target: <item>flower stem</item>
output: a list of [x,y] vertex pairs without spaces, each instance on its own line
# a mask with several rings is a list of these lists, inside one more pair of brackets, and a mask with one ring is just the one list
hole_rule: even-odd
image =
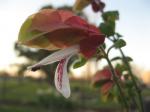
[[103,52],[104,56],[107,61],[108,64],[113,77],[113,79],[119,91],[120,95],[120,97],[122,100],[126,109],[126,112],[128,112],[128,108],[129,110],[127,102],[124,95],[122,90],[119,84],[117,76],[112,64],[111,63],[111,62],[108,56],[105,52],[102,46],[100,46],[100,50]]
[[[141,111],[142,112],[144,112],[143,99],[142,98],[141,91],[138,86],[135,79],[134,75],[131,69],[130,64],[129,64],[123,51],[120,47],[119,50],[121,54],[123,59],[122,59],[128,70],[130,76],[132,80],[134,86],[137,92],[138,97],[140,105],[141,109],[140,107]],[[117,39],[113,36],[114,41],[113,42]]]
[[123,58],[123,62],[125,63],[127,68],[129,72],[129,76],[130,75],[135,88],[136,89],[139,100],[139,101],[141,108],[141,112],[144,112],[143,99],[142,98],[141,91],[138,86],[134,77],[134,74],[133,74],[130,66],[126,58],[124,53],[123,52],[121,48],[119,50]]

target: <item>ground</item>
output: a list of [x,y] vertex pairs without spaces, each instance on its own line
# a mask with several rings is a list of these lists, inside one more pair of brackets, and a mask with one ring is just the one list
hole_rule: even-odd
[[[71,81],[71,87],[72,93],[70,98],[66,99],[59,94],[54,87],[50,85],[47,81],[43,80],[39,80],[27,79],[10,78],[2,79],[1,77],[0,84],[0,112],[35,112],[33,111],[40,112],[90,112],[99,112],[99,111],[103,112],[107,111],[108,112],[117,112],[121,108],[120,105],[115,102],[105,102],[100,98],[100,94],[99,89],[93,88],[89,81]],[[144,93],[148,95],[149,95],[150,91],[148,91]]]

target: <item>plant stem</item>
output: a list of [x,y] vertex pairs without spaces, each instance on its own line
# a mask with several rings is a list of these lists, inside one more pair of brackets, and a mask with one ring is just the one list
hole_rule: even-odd
[[129,72],[129,76],[130,75],[135,88],[136,89],[139,100],[139,101],[141,108],[141,112],[144,112],[143,99],[142,98],[141,91],[138,86],[134,77],[134,74],[133,74],[130,66],[126,58],[126,57],[121,48],[119,50],[123,58],[123,62],[125,63],[127,68]]
[[[120,47],[119,50],[122,56],[124,64],[125,64],[128,70],[130,76],[132,80],[134,86],[137,92],[138,97],[141,109],[141,112],[144,112],[143,99],[142,98],[141,91],[138,86],[134,77],[134,73],[133,75],[130,65],[127,60],[125,55],[122,49]],[[117,40],[116,39],[113,35],[113,40],[114,38],[113,42]]]
[[111,65],[111,61],[110,61],[108,56],[105,52],[102,46],[101,45],[100,49],[103,53],[105,58],[106,59],[108,64],[113,77],[113,79],[118,89],[120,94],[120,98],[121,98],[123,102],[127,112],[128,112],[128,105],[126,101],[125,97],[121,88],[119,84],[117,76],[112,64]]
[[114,45],[113,45],[110,47],[109,48],[107,51],[107,57],[112,48],[114,48]]

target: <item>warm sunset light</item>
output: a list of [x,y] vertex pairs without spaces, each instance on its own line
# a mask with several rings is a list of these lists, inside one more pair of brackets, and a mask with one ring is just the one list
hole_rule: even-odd
[[150,86],[150,71],[144,71],[141,76],[141,77],[143,81],[146,85]]
[[81,78],[82,79],[89,79],[96,73],[97,69],[96,67],[95,69],[96,63],[94,60],[90,60],[92,61],[89,61],[83,66],[79,68],[75,69],[74,70],[71,66],[70,73],[71,71],[71,77],[79,79]]
[[24,77],[29,77],[37,79],[45,79],[46,78],[46,74],[42,71],[30,72],[32,71],[26,70],[24,73]]
[[0,101],[0,112],[150,112],[150,54],[149,50],[150,46],[150,0],[68,0],[0,0],[0,12],[1,16],[0,21]]

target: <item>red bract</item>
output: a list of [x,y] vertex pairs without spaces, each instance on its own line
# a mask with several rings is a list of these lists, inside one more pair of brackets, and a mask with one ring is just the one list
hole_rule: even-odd
[[[96,85],[96,84],[100,86],[101,88],[101,92],[104,94],[108,93],[108,92],[112,87],[114,84],[113,77],[109,68],[107,67],[106,67],[102,70],[97,72],[93,78],[92,80],[94,85]],[[116,69],[115,71],[117,75],[118,78],[119,76],[119,79],[121,75],[120,74],[119,70]]]
[[[88,24],[85,20],[80,17],[76,16],[71,12],[69,11],[59,10],[45,9],[33,15],[31,20],[32,20],[30,27],[26,30],[26,31],[28,35],[24,35],[26,36],[30,36],[28,33],[40,32],[38,33],[41,33],[37,36],[36,36],[29,38],[23,40],[22,38],[26,38],[27,37],[22,37],[21,33],[20,35],[21,35],[19,39],[20,42],[29,46],[34,47],[42,48],[50,50],[60,49],[69,47],[73,45],[79,44],[81,49],[81,53],[86,57],[90,57],[95,53],[97,46],[103,43],[104,41],[104,36],[95,26]],[[47,44],[45,41],[45,44],[40,44],[42,43],[38,42],[39,39],[43,39],[47,40]]]

